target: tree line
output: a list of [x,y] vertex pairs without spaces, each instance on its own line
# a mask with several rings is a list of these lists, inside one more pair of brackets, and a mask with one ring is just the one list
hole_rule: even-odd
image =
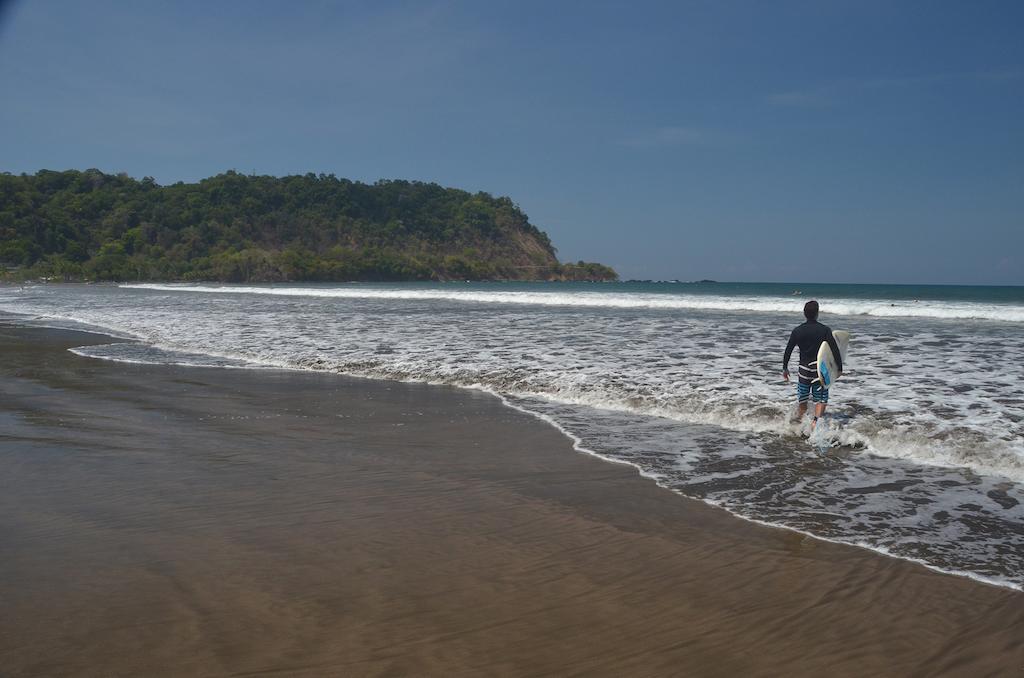
[[612,280],[618,277],[610,267],[589,262],[560,263],[550,240],[511,199],[413,181],[386,180],[368,184],[324,174],[254,177],[230,171],[193,183],[158,184],[150,177],[138,180],[123,174],[112,175],[94,170],[40,171],[33,175],[0,173],[0,259],[8,278],[45,278],[62,280],[275,282],[296,281],[516,280]]

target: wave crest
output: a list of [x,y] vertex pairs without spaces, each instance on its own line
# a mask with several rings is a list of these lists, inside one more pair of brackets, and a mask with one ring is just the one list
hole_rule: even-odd
[[[568,292],[451,290],[439,289],[384,289],[359,287],[343,288],[230,286],[143,283],[120,285],[126,289],[213,294],[243,294],[271,296],[422,301],[436,301],[618,309],[740,311],[771,313],[792,313],[799,310],[803,300],[795,300],[791,297],[753,296],[742,297],[662,293],[628,293],[576,291]],[[865,298],[825,300],[830,314],[852,316],[903,317],[1024,322],[1024,306],[1013,304],[990,304],[975,302],[899,301]]]

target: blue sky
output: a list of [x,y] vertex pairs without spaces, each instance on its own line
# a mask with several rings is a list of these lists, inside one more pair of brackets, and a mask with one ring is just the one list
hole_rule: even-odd
[[512,197],[554,241],[563,260],[598,260],[615,266],[624,277],[739,280],[1024,284],[1024,2],[887,2],[824,0],[793,2],[102,2],[34,0],[8,4],[0,17],[0,170],[13,172],[92,167],[170,182],[194,180],[229,169],[269,174],[324,172],[371,182],[381,178],[417,179]]

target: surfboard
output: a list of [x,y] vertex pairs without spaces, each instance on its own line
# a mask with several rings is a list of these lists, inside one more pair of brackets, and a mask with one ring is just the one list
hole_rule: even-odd
[[[842,374],[838,368],[831,348],[827,342],[822,342],[817,354],[817,369],[818,377],[815,381],[821,383],[827,390]],[[838,346],[844,366],[846,366],[847,352],[850,336],[848,331],[837,330],[832,333]]]

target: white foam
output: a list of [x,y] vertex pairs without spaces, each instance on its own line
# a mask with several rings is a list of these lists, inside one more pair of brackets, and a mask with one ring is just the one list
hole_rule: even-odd
[[[180,294],[194,287],[172,286],[176,294],[135,296],[123,290],[76,288],[69,297],[60,292],[44,303],[25,301],[21,310],[113,329],[117,333],[172,351],[197,353],[274,367],[331,370],[362,376],[480,387],[499,393],[537,395],[561,402],[667,417],[689,423],[706,423],[740,431],[796,433],[784,420],[793,394],[775,377],[786,325],[759,317],[642,314],[611,318],[582,307],[567,313],[513,305],[464,313],[460,307],[401,307],[397,314],[379,300],[318,298],[297,308],[292,297]],[[869,403],[872,413],[862,413],[830,433],[834,444],[861,446],[878,455],[943,466],[956,466],[1024,481],[1024,444],[1022,440],[1024,402],[1014,403],[1001,396],[1024,378],[1021,359],[1010,360],[1002,376],[988,377],[967,393],[961,390],[978,382],[977,372],[988,369],[991,347],[1020,345],[1008,324],[974,329],[958,326],[893,325],[897,320],[875,320],[854,330],[847,375],[833,389],[838,411],[847,403]],[[722,322],[728,322],[729,343],[722,346]],[[375,291],[406,295],[408,288]],[[887,362],[899,366],[895,371],[881,369]]]
[[[325,288],[151,285],[143,287],[44,287],[25,295],[0,295],[0,308],[113,329],[118,335],[146,343],[139,349],[92,347],[76,352],[98,358],[213,366],[253,366],[342,372],[354,376],[446,384],[489,391],[506,398],[535,397],[554,404],[559,414],[546,419],[568,432],[565,422],[582,415],[582,428],[572,435],[576,448],[589,453],[618,430],[628,437],[622,445],[645,445],[692,475],[702,459],[701,445],[680,449],[676,422],[713,427],[718,438],[732,440],[739,465],[701,475],[711,484],[761,471],[764,455],[746,453],[762,439],[798,441],[808,422],[789,423],[794,392],[778,378],[785,336],[800,315],[793,299],[711,297],[594,291],[566,292],[351,286]],[[957,478],[961,468],[992,478],[1024,482],[1024,399],[1018,385],[1024,382],[1024,351],[1020,351],[1019,329],[1011,323],[969,323],[936,318],[884,317],[848,315],[838,327],[854,332],[846,373],[833,390],[834,419],[824,437],[832,444],[862,446],[848,470],[882,477],[900,464],[923,470],[922,477]],[[596,456],[632,465],[662,484],[673,469],[655,468],[641,453],[630,459],[601,449]],[[828,488],[789,488],[798,497],[833,495],[853,481],[841,478]],[[729,510],[745,517],[757,517],[740,496]],[[988,367],[1009,350],[1011,357],[997,374]],[[595,418],[619,416],[612,428],[601,430]],[[977,488],[966,488],[956,504],[970,503]],[[639,434],[650,416],[665,420]],[[633,309],[631,313],[604,313],[603,308]],[[956,538],[936,533],[934,545]],[[888,458],[872,464],[868,453]]]
[[706,497],[698,499],[687,495],[667,482],[662,474],[654,473],[635,462],[612,455],[603,454],[588,447],[580,437],[560,424],[556,419],[546,414],[512,402],[508,398],[498,395],[501,401],[507,406],[541,420],[555,428],[569,439],[576,451],[613,463],[630,466],[636,470],[640,476],[652,480],[659,486],[692,500],[696,499],[716,508],[723,510],[737,518],[772,529],[783,529],[826,542],[862,548],[889,557],[910,561],[936,572],[969,578],[984,584],[1024,592],[1024,586],[1005,577],[983,575],[967,570],[937,566],[923,559],[911,557],[895,552],[890,548],[855,538],[829,538],[787,525],[758,519],[720,501]]
[[[345,299],[367,299],[420,301],[441,300],[475,303],[622,309],[749,311],[768,313],[791,313],[801,305],[791,297],[754,296],[740,297],[667,293],[661,294],[647,293],[507,291],[486,291],[459,289],[384,289],[360,286],[344,287],[275,287],[191,285],[183,284],[124,284],[122,288],[174,292],[186,292],[212,294],[234,294]],[[1024,322],[1024,305],[959,302],[912,301],[896,303],[888,299],[825,299],[830,314],[835,315],[983,320],[1010,322]]]

